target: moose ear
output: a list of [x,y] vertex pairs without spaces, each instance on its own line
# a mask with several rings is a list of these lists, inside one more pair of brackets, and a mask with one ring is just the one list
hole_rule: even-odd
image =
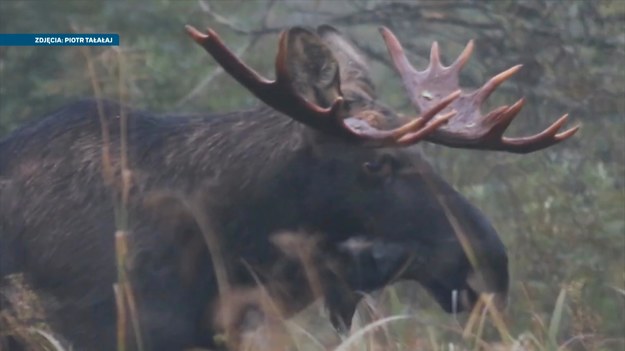
[[346,94],[348,90],[362,94],[364,93],[368,98],[375,99],[375,88],[369,75],[369,66],[365,57],[357,47],[337,29],[329,25],[322,25],[317,28],[317,32],[323,42],[332,52],[339,64],[342,89]]
[[311,31],[301,27],[293,27],[286,32],[287,38],[286,63],[294,89],[306,99],[320,106],[328,107],[341,95],[339,71],[339,65],[332,52],[321,40],[319,36]]

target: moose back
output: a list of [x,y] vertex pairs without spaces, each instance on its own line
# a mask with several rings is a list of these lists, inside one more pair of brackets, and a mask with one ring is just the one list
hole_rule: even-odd
[[[0,275],[22,274],[44,303],[49,326],[78,350],[112,350],[116,346],[118,311],[113,287],[119,277],[115,232],[127,238],[127,258],[121,268],[128,275],[143,346],[150,350],[178,350],[194,347],[213,347],[215,332],[242,329],[245,310],[226,316],[222,305],[238,289],[253,289],[261,283],[288,316],[302,309],[318,297],[324,297],[333,324],[340,329],[348,328],[359,297],[358,291],[372,291],[398,279],[415,280],[422,284],[445,310],[457,312],[472,308],[481,293],[494,293],[499,304],[504,306],[509,283],[506,252],[495,230],[483,214],[430,169],[413,145],[424,140],[453,147],[526,153],[549,147],[573,135],[577,128],[558,133],[567,116],[533,137],[503,138],[504,130],[523,106],[523,100],[482,115],[479,106],[497,86],[520,69],[519,65],[497,75],[476,91],[461,90],[457,75],[472,53],[472,41],[451,66],[442,66],[435,42],[427,70],[417,71],[410,65],[397,39],[387,28],[381,30],[391,58],[419,115],[404,119],[378,100],[365,58],[351,42],[329,25],[312,29],[293,27],[282,33],[276,60],[276,81],[266,80],[236,58],[210,28],[205,34],[189,26],[186,32],[241,84],[265,104],[255,109],[214,115],[157,117],[100,99],[76,102],[12,133],[0,142]],[[136,332],[128,322],[128,336]]]

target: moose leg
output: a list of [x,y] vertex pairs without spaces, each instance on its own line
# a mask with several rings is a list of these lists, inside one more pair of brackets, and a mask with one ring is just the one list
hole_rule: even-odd
[[331,277],[326,278],[326,288],[324,291],[324,298],[326,307],[329,313],[330,321],[335,329],[341,334],[344,335],[348,334],[351,328],[352,320],[361,297],[361,295],[349,288],[344,281],[335,275]]

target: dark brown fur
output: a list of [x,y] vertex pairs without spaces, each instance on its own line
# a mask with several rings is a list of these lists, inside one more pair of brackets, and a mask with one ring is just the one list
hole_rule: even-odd
[[[465,291],[471,301],[458,309],[470,307],[477,291],[466,282],[474,272],[447,217],[449,210],[460,220],[481,264],[479,269],[488,277],[480,290],[506,294],[508,282],[507,257],[498,236],[483,215],[428,168],[427,164],[414,149],[371,149],[320,134],[267,107],[212,116],[155,116],[128,108],[128,154],[132,183],[128,207],[130,252],[129,269],[137,299],[143,337],[150,350],[179,350],[187,347],[212,345],[215,326],[205,322],[215,309],[218,293],[213,263],[204,242],[198,219],[188,207],[198,210],[218,239],[232,286],[255,289],[259,278],[290,315],[308,305],[316,295],[299,257],[293,257],[272,242],[272,235],[286,231],[317,235],[310,261],[317,275],[320,293],[325,297],[335,326],[348,325],[358,300],[356,290],[372,291],[390,282],[392,277],[420,281],[447,310],[452,310],[451,291]],[[0,141],[0,274],[24,273],[35,291],[55,302],[48,306],[51,326],[81,350],[115,349],[115,306],[112,286],[116,281],[114,234],[116,227],[112,197],[119,189],[117,183],[106,185],[102,170],[102,131],[97,105],[101,103],[110,137],[111,162],[115,175],[119,176],[120,114],[122,107],[112,102],[91,100],[72,104]],[[340,93],[347,99],[349,111],[385,128],[396,124],[396,115],[376,100],[365,62],[354,47],[335,30],[324,25],[316,33],[300,29],[288,61],[299,93],[320,105],[327,105]],[[354,240],[362,240],[363,246],[349,245]]]

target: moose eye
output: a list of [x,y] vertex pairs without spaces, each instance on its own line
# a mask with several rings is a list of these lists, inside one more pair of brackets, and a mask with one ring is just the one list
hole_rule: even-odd
[[386,156],[374,161],[370,161],[363,163],[362,167],[364,172],[367,176],[379,178],[384,178],[390,176],[394,173],[396,167],[396,163],[390,156]]

